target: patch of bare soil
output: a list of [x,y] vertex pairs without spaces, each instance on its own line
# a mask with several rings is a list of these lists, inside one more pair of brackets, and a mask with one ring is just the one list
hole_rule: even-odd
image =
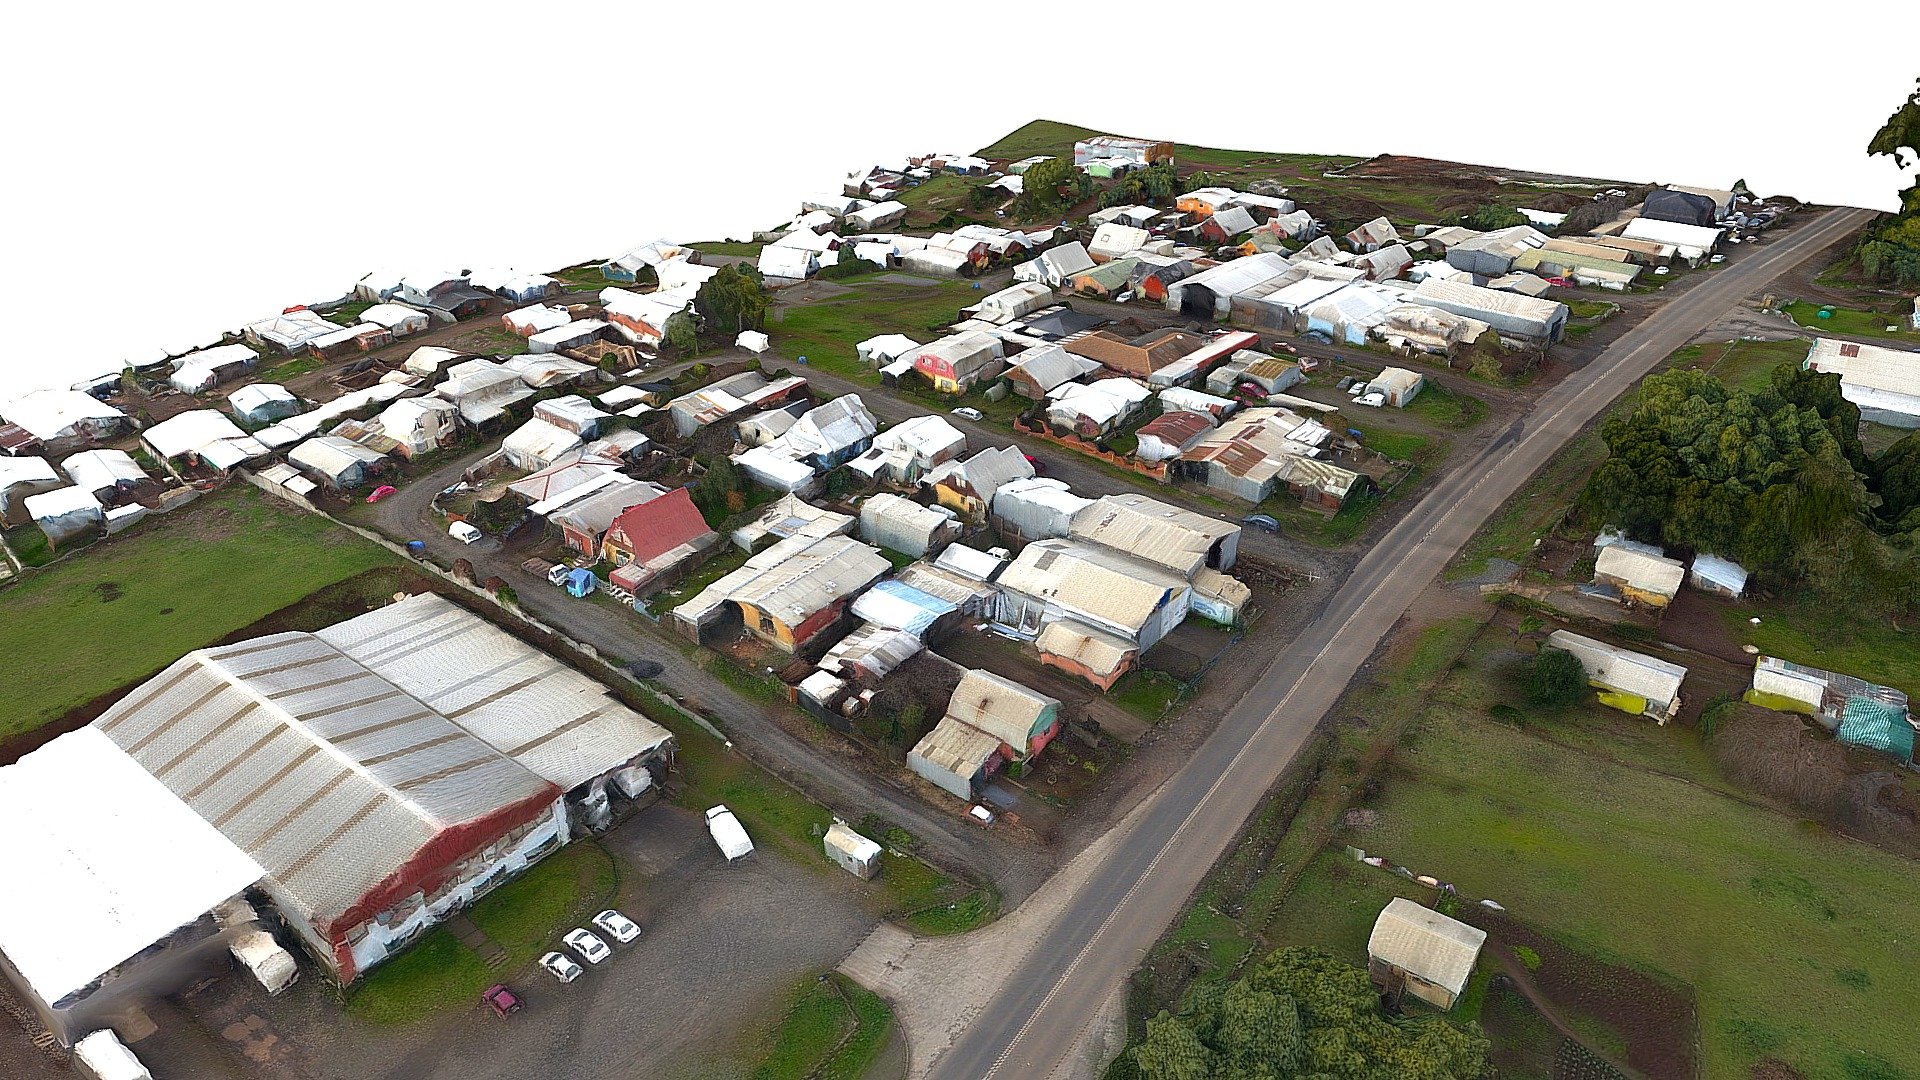
[[1692,1080],[1697,1071],[1694,1050],[1697,1025],[1696,1003],[1691,988],[1671,986],[1635,969],[1608,964],[1567,947],[1503,913],[1473,905],[1461,917],[1485,929],[1494,943],[1507,950],[1528,949],[1538,958],[1538,964],[1528,964],[1527,980],[1553,1011],[1591,1017],[1616,1033],[1625,1044],[1625,1064],[1650,1080]]

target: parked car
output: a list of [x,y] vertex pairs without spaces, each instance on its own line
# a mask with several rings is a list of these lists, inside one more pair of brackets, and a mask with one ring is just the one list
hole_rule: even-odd
[[982,804],[975,804],[968,811],[969,818],[983,825],[991,825],[995,819],[994,812]]
[[963,407],[952,408],[951,414],[967,420],[978,422],[984,420],[984,415],[978,410],[971,407]]
[[1253,514],[1242,519],[1242,525],[1257,528],[1270,533],[1279,533],[1280,526],[1277,520],[1271,516],[1263,514]]
[[522,1000],[503,984],[495,984],[482,993],[482,999],[497,1015],[503,1018],[523,1008]]
[[611,950],[600,938],[584,928],[576,928],[565,935],[563,939],[567,946],[591,964],[599,964],[610,955]]
[[570,983],[580,977],[584,969],[565,954],[555,951],[544,954],[539,961],[540,966],[546,970],[554,977],[563,983]]
[[472,544],[482,539],[483,535],[479,529],[464,521],[453,521],[448,527],[448,532],[450,536],[464,544]]
[[592,918],[592,924],[618,944],[629,944],[641,936],[641,928],[631,920],[616,910],[609,909],[601,912]]
[[710,835],[730,863],[753,852],[753,845],[744,828],[729,808],[722,804],[709,809],[706,814]]
[[391,485],[379,485],[367,497],[365,501],[369,504],[374,504],[396,493],[397,489]]
[[564,586],[572,568],[563,563],[555,563],[547,568],[546,577],[549,583],[555,586]]

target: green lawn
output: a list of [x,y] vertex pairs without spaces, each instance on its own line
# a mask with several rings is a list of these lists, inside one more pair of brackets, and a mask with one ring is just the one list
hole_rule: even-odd
[[699,566],[681,583],[653,594],[644,602],[647,609],[657,617],[666,618],[673,608],[696,595],[721,577],[741,567],[750,555],[728,541],[718,554]]
[[1406,413],[1417,416],[1439,426],[1456,429],[1472,428],[1486,416],[1488,410],[1484,401],[1471,395],[1454,391],[1437,381],[1427,380],[1418,395],[1403,409]]
[[480,992],[557,946],[559,934],[579,923],[613,899],[619,877],[612,857],[595,842],[573,842],[481,899],[467,912],[474,925],[507,953],[507,962],[491,970],[444,927],[434,928],[398,957],[376,968],[349,991],[348,1010],[361,1018],[384,1024],[416,1023],[446,1009],[478,1006]]
[[1349,421],[1350,426],[1363,433],[1363,442],[1366,447],[1392,460],[1401,461],[1428,462],[1430,453],[1435,449],[1436,440],[1429,436],[1410,432],[1402,432],[1379,429],[1369,430],[1367,426],[1357,421]]
[[325,314],[327,319],[342,326],[352,326],[359,322],[363,313],[375,305],[375,301],[362,299],[349,302]]
[[[1920,999],[1920,971],[1903,959],[1913,893],[1920,885],[1920,865],[1810,828],[1795,818],[1719,794],[1683,765],[1696,752],[1683,747],[1649,749],[1645,743],[1698,741],[1690,730],[1575,718],[1579,747],[1562,745],[1566,722],[1533,720],[1523,728],[1495,722],[1484,715],[1485,689],[1471,664],[1439,695],[1396,757],[1396,773],[1375,805],[1381,820],[1354,843],[1457,884],[1464,896],[1496,898],[1521,920],[1581,952],[1692,985],[1699,1001],[1702,1076],[1737,1080],[1765,1055],[1781,1058],[1811,1080],[1905,1075],[1920,1065],[1903,1004]],[[1349,938],[1359,917],[1350,903],[1313,915]]]
[[1163,717],[1181,692],[1180,683],[1172,677],[1162,672],[1149,669],[1140,669],[1124,675],[1107,694],[1109,700],[1144,720],[1154,722]]
[[[1911,324],[1912,306],[1909,300],[1895,313],[1876,312],[1798,301],[1787,305],[1784,309],[1797,325],[1814,330],[1911,342],[1920,340],[1920,333],[1913,330]],[[1820,318],[1818,313],[1824,309],[1830,312],[1829,318]],[[1888,330],[1889,325],[1895,327],[1893,331]]]
[[[1813,605],[1749,600],[1723,605],[1720,610],[1731,634],[1740,642],[1756,646],[1763,654],[1842,673],[1901,689],[1911,698],[1920,699],[1920,630],[1901,629],[1889,622],[1861,620],[1851,612]],[[1747,621],[1756,615],[1762,619],[1758,626]]]
[[900,193],[895,199],[913,211],[920,211],[936,216],[951,212],[965,212],[971,210],[973,191],[984,184],[984,178],[969,178],[953,174],[940,174]]
[[26,524],[7,531],[5,537],[6,544],[20,563],[26,566],[40,566],[52,561],[56,554],[49,539],[37,525]]
[[765,245],[758,242],[712,241],[688,244],[693,250],[706,254],[752,258],[757,258]]
[[298,513],[246,487],[237,487],[147,522],[128,534],[102,541],[78,556],[25,576],[0,593],[0,685],[6,685],[10,703],[0,719],[0,737],[30,730],[107,691],[148,676],[195,648],[205,646],[317,590],[372,568],[399,563],[396,557],[314,515]]
[[882,998],[835,973],[804,983],[751,1075],[752,1080],[860,1080],[884,1044],[892,1023],[892,1013]]
[[1741,340],[1684,346],[1669,358],[1668,365],[1694,367],[1714,375],[1730,387],[1755,392],[1771,385],[1772,372],[1782,364],[1798,364],[1805,359],[1808,347],[1805,341],[1798,339],[1761,342]]
[[1049,120],[1036,120],[1026,124],[979,151],[978,156],[990,159],[1018,160],[1037,155],[1071,156],[1074,143],[1091,136],[1101,134],[1098,130]]
[[857,360],[856,343],[881,334],[902,333],[925,343],[956,319],[960,309],[983,298],[986,293],[974,289],[972,281],[954,280],[932,285],[904,283],[872,282],[858,284],[846,295],[812,303],[778,308],[765,327],[780,355],[790,357],[807,356],[808,363],[838,375],[878,385],[878,372]]
[[609,286],[625,284],[630,287],[632,283],[619,283],[607,279],[601,271],[601,263],[590,263],[567,268],[553,273],[553,277],[572,291],[597,291]]
[[258,368],[257,377],[259,381],[281,381],[317,370],[325,363],[322,359],[311,354],[299,356],[283,360],[275,365]]

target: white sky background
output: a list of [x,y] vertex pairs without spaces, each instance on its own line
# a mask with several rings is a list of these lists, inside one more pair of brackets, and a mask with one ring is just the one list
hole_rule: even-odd
[[[224,330],[295,304],[341,296],[366,270],[506,265],[540,271],[617,253],[658,235],[683,242],[745,234],[789,218],[803,194],[834,189],[848,168],[913,151],[972,151],[1034,117],[1208,146],[1361,155],[1390,152],[1597,177],[1723,186],[1743,177],[1759,192],[1890,209],[1905,182],[1889,158],[1866,159],[1864,143],[1914,86],[1920,5],[1831,0],[1813,10],[1663,3],[1256,3],[1212,9],[1205,31],[1176,4],[882,5],[897,31],[866,34],[858,5],[619,2],[548,5],[342,3],[30,5],[11,13],[0,53],[5,169],[0,398],[118,368],[126,357],[210,343]],[[1164,43],[1173,77],[1148,58],[1102,69],[1100,39],[1143,59]],[[1075,90],[1076,72],[1107,91]]]

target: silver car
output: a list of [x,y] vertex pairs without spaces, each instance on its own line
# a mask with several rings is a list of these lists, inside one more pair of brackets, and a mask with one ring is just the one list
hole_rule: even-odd
[[539,961],[540,965],[562,983],[569,983],[580,977],[584,969],[565,954],[555,951],[544,954]]
[[611,950],[601,939],[583,928],[578,928],[567,933],[562,940],[590,964],[598,964],[606,959],[610,954]]

